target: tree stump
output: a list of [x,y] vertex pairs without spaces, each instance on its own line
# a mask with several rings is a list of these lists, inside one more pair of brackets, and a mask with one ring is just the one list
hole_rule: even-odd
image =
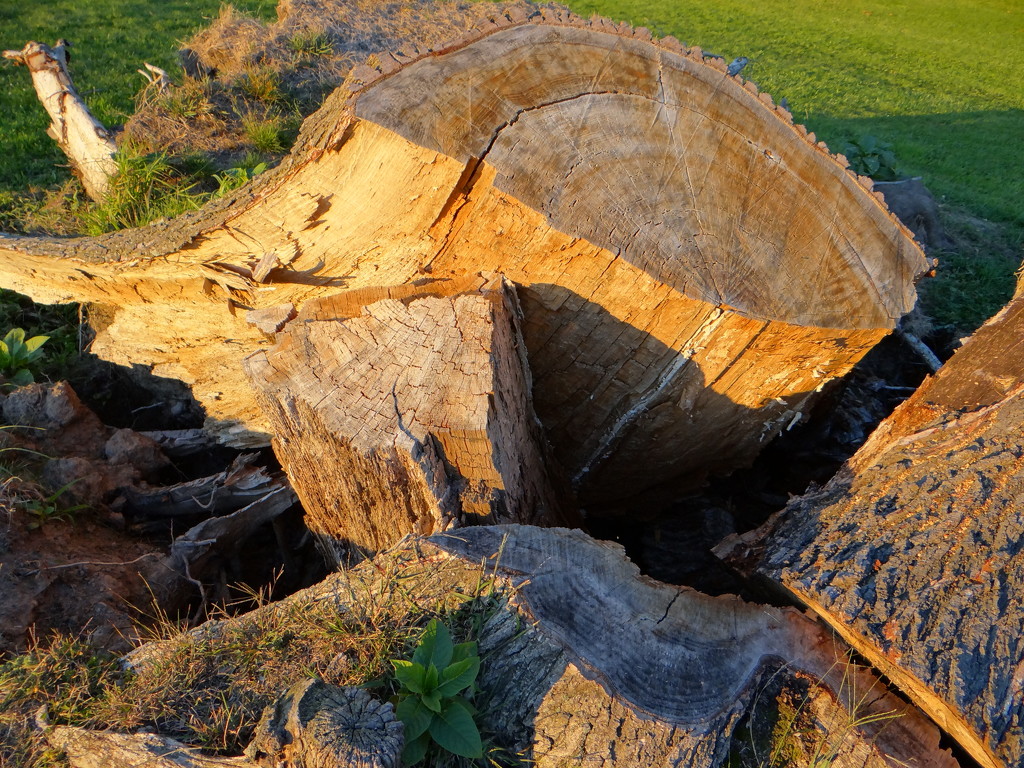
[[[758,571],[779,584],[819,614],[987,768],[1019,766],[1024,760],[1024,551],[1020,509],[1024,482],[1024,297],[1020,295],[978,331],[940,371],[884,421],[842,471],[825,487],[793,501],[767,528],[731,545],[733,555],[758,562]],[[759,552],[747,551],[759,541]]]
[[353,569],[328,576],[322,583],[249,614],[200,626],[181,639],[146,644],[128,658],[137,674],[146,675],[148,665],[159,669],[177,642],[188,644],[201,637],[215,654],[218,634],[235,643],[242,632],[289,625],[298,610],[335,612],[347,622],[374,622],[387,615],[380,596],[394,594],[405,610],[411,604],[432,612],[467,608],[465,595],[480,595],[482,582],[492,587],[479,610],[480,692],[473,698],[482,732],[493,734],[496,743],[542,768],[570,765],[599,765],[626,768],[673,765],[714,768],[725,764],[738,726],[769,702],[758,695],[765,679],[801,674],[823,686],[814,699],[822,740],[835,764],[880,768],[903,762],[926,768],[957,768],[952,756],[938,748],[939,731],[910,705],[894,697],[870,671],[851,662],[845,645],[815,621],[795,610],[747,603],[731,596],[713,597],[644,579],[618,545],[595,541],[579,531],[510,525],[469,527],[427,539],[415,537]]
[[565,485],[548,459],[544,438],[532,406],[530,374],[519,329],[519,308],[513,287],[503,280],[438,281],[394,293],[407,296],[380,300],[380,292],[348,293],[306,303],[301,313],[278,334],[276,347],[248,358],[246,368],[272,419],[276,450],[303,502],[308,526],[331,545],[343,542],[370,551],[382,550],[408,533],[428,534],[468,523],[520,522],[544,525],[578,523],[564,497],[556,489]]
[[288,768],[399,768],[404,741],[402,724],[396,719],[391,704],[377,702],[365,690],[327,685],[321,681],[309,679],[297,683],[282,695],[276,704],[266,709],[252,741],[246,750],[246,755],[258,765]]
[[263,329],[280,325],[265,312],[337,293],[493,272],[517,284],[537,414],[586,511],[613,515],[650,492],[697,485],[708,472],[727,472],[752,459],[767,440],[798,421],[816,392],[851,368],[914,305],[914,280],[929,268],[920,251],[870,187],[751,83],[727,74],[721,61],[647,32],[550,11],[528,18],[511,11],[437,51],[383,54],[357,72],[307,121],[289,159],[232,196],[172,221],[100,238],[65,240],[5,237],[0,242],[0,283],[43,301],[92,301],[100,330],[93,350],[116,361],[151,366],[154,374],[187,381],[208,413],[208,429],[232,445],[266,444],[270,427],[242,373],[241,359],[272,344]]

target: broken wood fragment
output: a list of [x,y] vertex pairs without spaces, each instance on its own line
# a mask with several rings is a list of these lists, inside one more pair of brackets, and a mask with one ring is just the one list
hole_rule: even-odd
[[287,481],[278,472],[276,477],[254,462],[256,454],[241,454],[235,458],[227,469],[215,475],[169,486],[142,489],[133,487],[125,490],[125,504],[121,511],[131,523],[137,523],[178,518],[201,518],[229,514],[287,485]]
[[389,291],[404,298],[376,300],[383,291],[344,293],[306,304],[300,315],[277,335],[277,345],[246,360],[246,369],[273,422],[275,450],[304,504],[307,525],[329,543],[343,543],[374,552],[391,545],[408,533],[428,534],[472,523],[518,522],[557,526],[574,520],[554,464],[547,458],[547,447],[532,406],[531,377],[519,328],[520,312],[514,289],[505,280],[477,278],[431,282]]
[[397,719],[390,703],[377,702],[366,690],[352,687],[343,688],[326,684],[319,680],[307,679],[297,683],[281,695],[277,702],[265,710],[245,754],[257,765],[290,768],[399,768],[404,744],[403,724]]
[[59,146],[68,158],[76,175],[80,178],[87,194],[94,200],[101,200],[106,196],[111,178],[118,170],[114,157],[116,146],[110,133],[91,113],[75,89],[67,68],[66,42],[61,40],[53,47],[30,41],[19,51],[5,50],[2,57],[28,68],[36,93],[51,120],[47,133]]
[[1024,478],[1024,295],[1018,294],[882,424],[835,478],[825,487],[794,500],[764,529],[731,542],[721,553],[756,563],[758,571],[814,610],[986,768],[1010,768],[1024,763],[1024,697],[1021,693],[1024,679],[1024,553],[1020,509]]

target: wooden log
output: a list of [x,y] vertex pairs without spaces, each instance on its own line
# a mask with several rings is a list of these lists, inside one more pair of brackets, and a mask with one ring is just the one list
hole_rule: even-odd
[[532,405],[530,373],[519,328],[520,314],[514,290],[505,280],[479,278],[398,288],[382,301],[380,291],[349,292],[309,303],[279,335],[276,347],[248,358],[246,368],[272,419],[276,451],[304,505],[307,525],[333,549],[341,542],[377,552],[409,533],[429,534],[469,523],[579,524],[571,506],[557,489],[566,485],[552,464]]
[[[803,671],[828,689],[833,707],[841,712],[833,730],[821,735],[840,765],[886,766],[893,760],[912,758],[920,765],[955,766],[949,754],[938,750],[938,732],[919,715],[891,695],[871,672],[851,666],[844,645],[835,642],[821,626],[796,611],[743,602],[732,596],[714,597],[645,579],[617,545],[595,541],[577,531],[544,530],[515,526],[474,528],[433,539],[438,546],[471,562],[485,559],[514,595],[515,607],[535,631],[522,632],[521,624],[506,613],[495,620],[480,650],[501,649],[480,684],[509,686],[512,703],[494,714],[500,731],[528,718],[536,725],[531,747],[538,764],[552,766],[570,764],[719,766],[726,761],[735,727],[757,706],[755,695],[763,675],[789,671]],[[870,723],[871,714],[895,713],[894,719]]]
[[912,707],[894,697],[868,670],[850,665],[844,644],[799,611],[746,603],[734,597],[708,597],[692,590],[657,583],[641,576],[618,545],[595,541],[579,531],[515,526],[473,526],[426,540],[413,538],[357,568],[329,576],[322,583],[246,615],[197,627],[180,639],[146,644],[127,658],[137,675],[161,666],[176,647],[202,640],[216,654],[219,635],[232,643],[246,628],[273,627],[302,611],[335,611],[347,621],[379,621],[380,597],[400,586],[401,602],[437,611],[465,604],[465,595],[479,595],[481,582],[494,585],[493,605],[480,629],[479,725],[504,747],[542,768],[568,765],[717,767],[725,764],[735,729],[759,703],[757,695],[762,678],[800,670],[824,685],[834,724],[819,736],[837,765],[879,768],[906,763],[927,768],[955,768],[955,761],[938,747],[938,730]]
[[[195,615],[202,615],[212,601],[207,586],[223,574],[224,563],[237,561],[253,536],[266,524],[272,523],[299,502],[295,494],[288,485],[280,485],[245,506],[223,516],[209,518],[195,525],[173,540],[168,552],[150,572],[147,579],[150,592],[163,608],[169,612],[179,609],[191,602],[197,594],[201,601]],[[279,539],[281,558],[287,563],[293,558]],[[225,595],[213,595],[221,600]]]
[[987,768],[1018,766],[1024,762],[1024,554],[1020,507],[1024,475],[1024,294],[1019,296],[977,332],[942,369],[883,422],[841,472],[825,487],[793,501],[765,529],[721,548],[720,552],[758,562],[758,570],[819,614]]
[[55,726],[47,732],[47,739],[50,745],[64,754],[72,768],[109,768],[113,766],[144,766],[148,768],[254,768],[254,764],[247,759],[236,757],[216,757],[205,755],[197,749],[174,740],[149,733],[128,734],[89,730],[84,728],[68,726]]
[[94,200],[102,200],[107,194],[111,177],[117,172],[117,166],[114,157],[116,146],[111,134],[91,113],[74,87],[67,66],[66,42],[61,40],[53,47],[30,41],[19,51],[3,51],[3,57],[27,68],[39,99],[52,121],[47,132],[69,159],[73,170],[80,179],[88,196]]
[[121,510],[130,524],[146,523],[150,521],[183,518],[199,519],[212,516],[227,515],[263,498],[268,494],[287,486],[287,480],[278,472],[276,476],[254,462],[257,454],[242,454],[235,458],[227,469],[215,475],[169,486],[125,489],[125,503]]
[[829,381],[844,373],[914,305],[914,281],[928,266],[906,230],[844,165],[790,123],[771,103],[693,52],[633,35],[630,29],[551,14],[531,19],[504,17],[440,49],[391,60],[387,70],[363,67],[306,122],[290,158],[236,194],[174,221],[94,240],[1,239],[0,283],[44,301],[92,301],[108,308],[93,350],[116,361],[149,364],[155,374],[186,380],[207,411],[209,429],[231,445],[266,444],[269,426],[241,372],[241,358],[271,343],[260,327],[246,323],[244,310],[302,304],[341,289],[360,289],[496,271],[519,285],[537,414],[588,511],[610,511],[648,487],[694,485],[709,471],[728,471],[751,459],[767,439],[799,420],[812,396]]

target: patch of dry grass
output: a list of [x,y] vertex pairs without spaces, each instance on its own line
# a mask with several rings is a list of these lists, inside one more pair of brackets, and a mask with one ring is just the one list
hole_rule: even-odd
[[125,135],[138,144],[173,152],[199,151],[230,156],[255,149],[270,157],[283,155],[290,142],[256,144],[250,125],[242,124],[250,114],[277,109],[265,120],[303,118],[319,107],[325,96],[342,84],[350,68],[376,52],[435,48],[510,7],[518,7],[530,12],[539,7],[524,0],[507,3],[470,3],[447,0],[383,2],[374,0],[285,0],[278,5],[278,21],[267,25],[225,5],[215,22],[183,44],[183,52],[195,75],[159,98],[145,99],[125,126]]
[[264,708],[298,680],[315,676],[331,684],[367,686],[379,689],[381,697],[391,696],[392,659],[408,656],[431,618],[443,618],[459,640],[475,639],[484,619],[500,602],[481,569],[454,560],[421,560],[405,549],[398,557],[382,556],[283,601],[269,604],[265,595],[250,595],[261,606],[244,615],[218,619],[186,633],[165,618],[151,630],[151,641],[130,657],[130,669],[74,638],[57,636],[0,666],[0,756],[15,765],[45,765],[49,757],[42,734],[32,726],[36,711],[45,706],[50,723],[129,731],[148,726],[163,735],[219,753],[238,754],[246,746]]

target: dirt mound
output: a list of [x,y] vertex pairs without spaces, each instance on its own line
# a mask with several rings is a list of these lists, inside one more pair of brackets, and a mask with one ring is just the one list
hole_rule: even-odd
[[242,162],[245,155],[281,156],[293,139],[301,119],[316,109],[326,95],[342,84],[351,67],[379,52],[436,48],[492,17],[515,7],[531,14],[542,6],[523,0],[501,3],[474,3],[445,0],[405,0],[383,3],[370,0],[280,0],[277,20],[267,25],[226,5],[215,21],[184,44],[179,55],[185,77],[182,84],[159,92],[156,88],[142,94],[138,110],[127,123],[119,143],[129,142],[147,151],[161,150],[174,154],[200,152],[213,156],[217,165],[227,167]]

